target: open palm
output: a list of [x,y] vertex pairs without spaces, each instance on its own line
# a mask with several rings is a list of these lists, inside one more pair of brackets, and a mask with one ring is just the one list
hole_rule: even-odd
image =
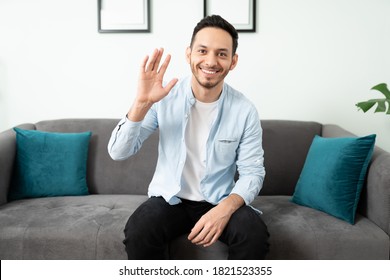
[[164,50],[162,49],[156,49],[149,58],[149,56],[145,57],[141,65],[138,84],[138,91],[137,98],[139,102],[150,104],[156,103],[166,96],[177,82],[177,79],[172,79],[164,88],[163,83],[163,79],[171,58],[170,54],[167,56],[160,68],[160,63]]

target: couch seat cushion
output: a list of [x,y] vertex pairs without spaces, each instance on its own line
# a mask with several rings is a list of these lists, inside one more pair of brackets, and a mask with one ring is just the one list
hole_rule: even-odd
[[[267,259],[337,259],[388,259],[389,238],[386,233],[365,217],[357,214],[355,226],[320,211],[292,203],[289,196],[258,196],[252,205],[264,213],[262,217],[268,227],[270,234],[270,251]],[[174,253],[173,258],[184,259],[192,259],[194,255],[203,259],[226,259],[228,250],[226,245],[218,241],[217,243],[209,247],[205,248],[194,245],[183,235],[172,243],[170,251]]]
[[[139,205],[146,200],[148,196],[138,195],[90,195],[70,197],[53,197],[19,200],[0,206],[0,259],[127,259],[123,242],[123,230],[128,218]],[[295,204],[289,201],[290,196],[262,196],[255,199],[253,205],[264,212],[263,218],[267,225],[270,233],[270,248],[269,259],[388,259],[389,238],[380,228],[363,216],[357,215],[355,226],[317,210]],[[208,248],[195,246],[183,236],[173,241],[170,247],[171,259],[192,259],[196,258],[217,259],[225,259],[227,255],[227,246],[220,242]]]
[[128,218],[133,212],[148,197],[141,195],[90,195],[84,196],[51,197],[19,200],[0,206],[0,259],[126,259],[127,257],[122,241],[124,237],[123,230]]
[[344,221],[317,210],[307,207],[298,205],[290,201],[291,196],[260,196],[254,201],[253,205],[264,212],[263,218],[268,227],[270,234],[270,248],[269,259],[354,259],[388,259],[389,238],[387,234],[367,218],[358,214],[356,215],[355,226]]

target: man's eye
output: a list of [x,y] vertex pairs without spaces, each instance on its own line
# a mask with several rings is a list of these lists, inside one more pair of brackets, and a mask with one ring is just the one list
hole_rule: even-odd
[[226,57],[228,55],[225,53],[219,53],[219,56]]
[[202,49],[198,51],[198,52],[202,54],[206,53],[206,51]]

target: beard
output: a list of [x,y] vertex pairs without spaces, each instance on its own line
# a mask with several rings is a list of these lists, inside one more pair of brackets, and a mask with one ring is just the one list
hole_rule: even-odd
[[223,79],[221,80],[213,81],[210,79],[206,79],[206,81],[201,81],[197,75],[194,75],[195,79],[197,80],[198,84],[207,89],[211,89],[215,87],[223,81]]
[[226,71],[226,73],[223,69],[219,69],[220,72],[221,70],[221,75],[217,77],[213,78],[202,77],[202,76],[203,75],[198,73],[203,71],[199,68],[196,66],[195,65],[192,69],[192,73],[196,80],[199,85],[204,88],[209,90],[214,88],[222,83],[224,83],[223,82],[229,71]]

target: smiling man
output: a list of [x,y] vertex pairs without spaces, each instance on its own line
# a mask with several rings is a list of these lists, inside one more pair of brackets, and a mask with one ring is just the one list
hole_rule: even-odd
[[[202,19],[194,29],[190,45],[186,51],[186,57],[193,75],[180,81],[173,79],[164,86],[163,78],[170,61],[170,55],[160,64],[163,54],[163,49],[156,49],[150,57],[146,56],[141,65],[136,98],[125,118],[121,120],[113,131],[108,146],[109,155],[115,160],[124,160],[137,152],[148,137],[158,128],[160,137],[158,160],[155,172],[148,191],[149,199],[141,205],[131,216],[126,224],[124,242],[129,259],[166,259],[167,243],[181,235],[187,234],[189,241],[200,246],[212,246],[218,239],[229,246],[229,259],[264,259],[268,251],[268,232],[259,212],[249,205],[259,193],[263,183],[265,172],[263,163],[262,130],[257,112],[253,104],[242,94],[231,87],[224,82],[225,76],[237,66],[238,58],[236,51],[238,44],[238,34],[234,27],[221,17],[213,15]],[[239,175],[238,181],[234,181],[236,170]]]

